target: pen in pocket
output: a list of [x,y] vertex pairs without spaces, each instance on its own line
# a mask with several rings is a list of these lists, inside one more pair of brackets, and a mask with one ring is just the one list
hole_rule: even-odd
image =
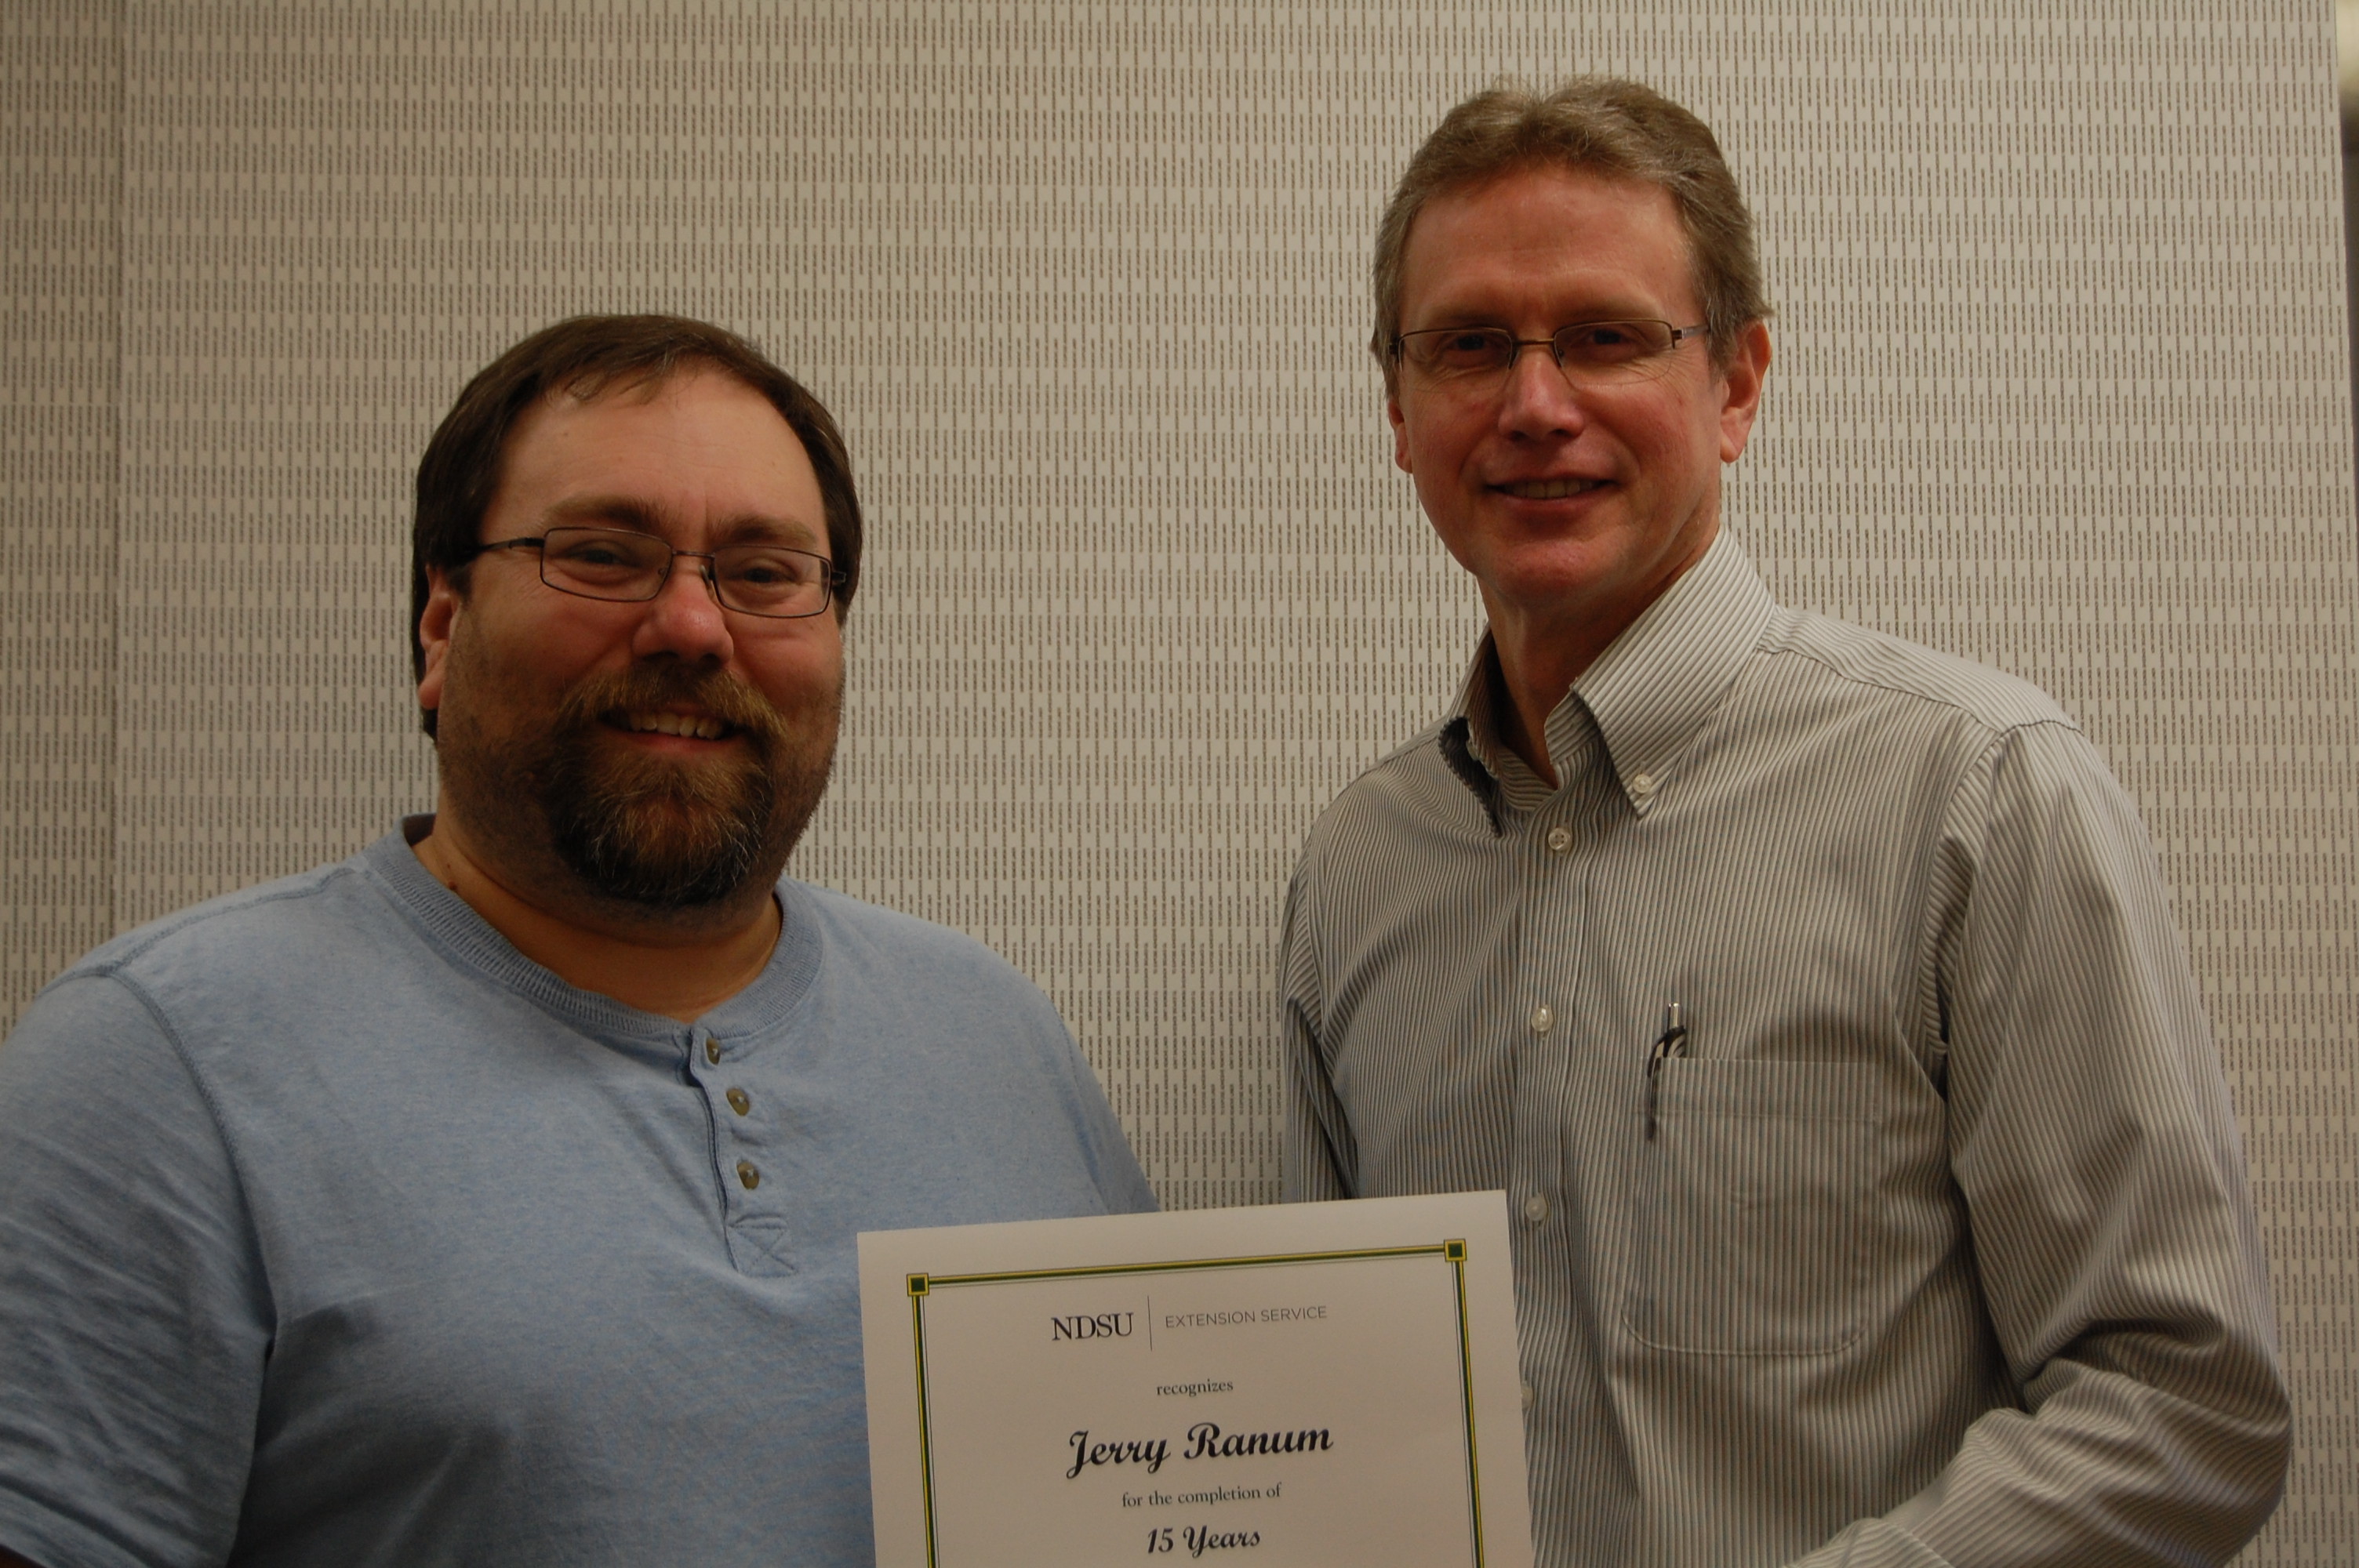
[[1665,1004],[1663,1031],[1655,1043],[1647,1065],[1645,1091],[1645,1137],[1651,1141],[1657,1135],[1658,1079],[1662,1063],[1669,1055],[1687,1055],[1686,1041],[1689,1032],[1684,1022],[1684,1010],[1681,1002],[1672,1001]]

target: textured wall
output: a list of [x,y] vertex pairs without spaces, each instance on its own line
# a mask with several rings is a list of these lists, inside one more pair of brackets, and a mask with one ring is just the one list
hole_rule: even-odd
[[0,345],[0,1027],[47,979],[114,929],[112,904],[117,429],[123,123],[121,18],[117,9],[49,3],[0,7],[0,154],[7,170],[0,201],[0,242],[5,255]]
[[431,795],[406,688],[404,533],[408,468],[465,374],[526,330],[581,308],[679,308],[748,330],[843,416],[874,510],[843,761],[799,871],[971,931],[1007,951],[1064,1009],[1169,1202],[1252,1201],[1275,1192],[1269,951],[1286,870],[1316,806],[1444,701],[1477,628],[1476,606],[1388,463],[1363,301],[1367,237],[1390,179],[1442,108],[1496,74],[1639,73],[1713,120],[1756,202],[1779,320],[1767,417],[1732,488],[1733,522],[1785,598],[1999,665],[2043,684],[2082,717],[2142,803],[2174,883],[2246,1129],[2303,1425],[2293,1492],[2254,1561],[2342,1562],[2359,1538],[2359,1074],[2354,1074],[2359,608],[2329,13],[2313,0],[1713,3],[1248,6],[603,3],[102,6],[20,0],[0,12],[8,165],[5,603],[2,1011],[91,940],[204,895],[348,851]]

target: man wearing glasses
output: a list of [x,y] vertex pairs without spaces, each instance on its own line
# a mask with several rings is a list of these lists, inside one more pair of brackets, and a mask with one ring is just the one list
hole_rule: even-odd
[[578,318],[519,343],[465,389],[420,465],[414,544],[418,696],[440,764],[440,806],[342,864],[206,904],[99,948],[42,993],[0,1057],[0,1560],[81,1565],[192,1563],[865,1563],[872,1555],[853,1238],[862,1229],[1139,1210],[1154,1202],[1097,1086],[1044,997],[977,944],[779,875],[828,779],[842,684],[842,620],[858,580],[861,517],[841,436],[811,395],[734,335],[690,320]]
[[1544,97],[1494,90],[1458,106],[1414,157],[1379,231],[1376,335],[1397,455],[1442,543],[1478,582],[1490,627],[1449,715],[1361,775],[1315,825],[1291,886],[1283,950],[1289,1199],[1505,1188],[1511,1207],[1536,1537],[1545,1564],[2066,1564],[2223,1562],[2259,1527],[2280,1490],[2288,1424],[2256,1236],[2222,1075],[2153,859],[2131,806],[2071,719],[2038,691],[1994,672],[1773,603],[1720,519],[1721,468],[1745,450],[1771,357],[1748,214],[1708,128],[1638,84],[1584,78]]

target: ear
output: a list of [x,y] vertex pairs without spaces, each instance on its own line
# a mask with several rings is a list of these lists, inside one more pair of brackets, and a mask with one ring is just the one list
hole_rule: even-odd
[[1742,330],[1729,364],[1720,376],[1724,395],[1720,415],[1720,458],[1723,462],[1734,462],[1743,454],[1760,406],[1766,375],[1771,361],[1771,345],[1766,324],[1756,320]]
[[1396,442],[1395,463],[1403,472],[1413,473],[1406,421],[1397,391],[1387,396],[1386,404],[1386,417],[1394,434]]
[[418,688],[418,704],[422,710],[439,709],[454,623],[463,600],[445,568],[430,566],[426,568],[429,591],[418,625],[418,638],[423,652],[423,670]]

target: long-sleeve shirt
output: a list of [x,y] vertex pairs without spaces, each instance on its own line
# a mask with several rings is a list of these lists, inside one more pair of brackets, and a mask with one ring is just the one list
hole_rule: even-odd
[[1289,1200],[1505,1188],[1516,1227],[1515,1271],[1536,1538],[1543,1564],[2176,1564],[2224,1560],[2258,1528],[2280,1493],[2289,1424],[2257,1238],[2223,1078],[2151,849],[2130,803],[2071,719],[2037,689],[1993,671],[1774,602],[1726,534],[1582,676],[1545,725],[1554,790],[1496,739],[1496,656],[1487,638],[1451,714],[1358,778],[1316,823],[1290,888],[1281,956]]

